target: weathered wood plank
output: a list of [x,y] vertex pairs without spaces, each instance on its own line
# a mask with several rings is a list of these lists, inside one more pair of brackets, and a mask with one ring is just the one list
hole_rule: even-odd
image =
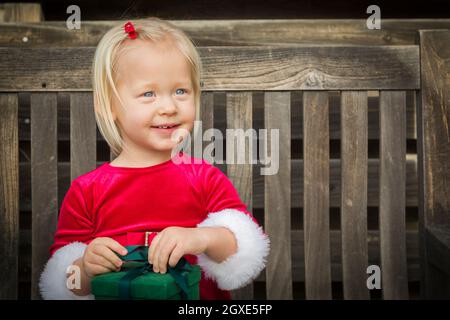
[[[266,143],[261,147],[264,148],[262,155],[272,156],[279,151],[279,158],[271,160],[278,161],[278,165],[279,171],[275,174],[269,172],[264,177],[264,207],[265,231],[269,236],[271,243],[271,248],[266,267],[266,275],[267,283],[266,287],[267,299],[293,299],[292,274],[291,241],[290,235],[291,225],[291,170],[290,147],[291,138],[290,133],[290,122],[285,120],[290,118],[291,111],[290,104],[290,92],[269,92],[265,94],[264,110],[265,126],[268,132]],[[274,143],[280,150],[269,150],[272,139],[279,137],[279,143]],[[272,137],[272,130],[278,130],[273,132],[276,134]],[[266,160],[266,156],[262,157]]]
[[56,93],[33,93],[31,96],[31,137],[32,141],[31,148],[32,223],[32,277],[31,299],[40,299],[40,295],[38,285],[43,268],[49,258],[49,249],[52,243],[54,232],[56,229],[58,213],[57,154],[57,97]]
[[329,117],[328,96],[327,92],[303,92],[303,107],[304,121],[303,125],[304,135],[304,192],[303,196],[304,206],[305,257],[305,286],[307,299],[331,299],[331,276],[329,234]]
[[[202,59],[204,91],[227,90],[231,91],[240,90],[344,90],[419,89],[419,50],[417,45],[405,46],[305,46],[275,47],[198,47]],[[0,91],[91,91],[91,65],[95,49],[90,46],[80,48],[53,48],[49,49],[39,48],[0,48],[0,73],[4,75],[0,79]]]
[[[19,26],[23,23],[34,23],[43,21],[44,19],[43,13],[41,9],[41,4],[37,3],[5,3],[0,5],[0,22],[4,22],[11,23],[16,22]],[[11,29],[7,28],[11,25],[7,24],[5,29],[2,25],[0,33]],[[23,40],[23,37],[19,38]],[[7,42],[5,45],[9,45]]]
[[200,118],[202,122],[202,127],[204,131],[208,130],[209,129],[214,128],[214,120],[215,122],[214,113],[214,93],[212,92],[202,92],[201,103],[200,114]]
[[[417,38],[417,29],[450,29],[450,19],[383,19],[383,27],[379,30],[368,30],[366,24],[366,19],[272,19],[268,20],[260,19],[251,19],[249,20],[168,20],[172,23],[184,30],[197,46],[230,46],[265,45],[320,44],[324,43],[344,45],[399,45],[416,44]],[[45,47],[96,46],[104,34],[112,27],[116,25],[119,21],[83,21],[81,30],[68,30],[65,21],[47,21],[39,23],[0,24],[0,46],[41,46]],[[27,37],[28,41],[24,42],[22,37]]]
[[405,227],[405,202],[406,158],[405,149],[406,123],[405,92],[389,91],[380,91],[380,98],[380,213],[381,253],[381,262],[383,295],[384,299],[408,299],[408,294]]
[[[252,212],[252,165],[246,161],[246,164],[240,164],[237,160],[243,151],[245,157],[251,149],[253,140],[249,139],[247,144],[244,140],[239,139],[237,144],[227,144],[227,154],[232,153],[236,156],[231,162],[227,160],[227,175],[240,195],[241,199],[246,205],[249,212]],[[227,119],[227,129],[243,129],[244,133],[248,129],[252,128],[252,96],[251,92],[241,92],[237,93],[227,93],[227,111],[226,115]],[[233,299],[244,299],[253,300],[253,283],[250,284],[238,290],[232,292]]]
[[[205,150],[207,144],[203,142],[203,136],[208,129],[214,128],[214,92],[201,92],[200,107],[198,111],[199,114],[193,128],[191,132],[191,138],[190,149],[185,149],[184,151],[193,156],[197,158],[203,158],[212,164],[214,157],[212,145]],[[226,119],[223,120],[226,122]]]
[[[449,92],[450,84],[450,32],[446,30],[420,30],[421,63],[421,90],[418,95],[419,103],[417,107],[418,143],[419,208],[419,222],[421,239],[422,274],[423,298],[432,299],[450,299],[450,283],[448,270],[439,272],[431,266],[432,260],[437,258],[443,251],[439,252],[438,237],[429,234],[431,229],[442,228],[441,234],[450,233],[450,148],[450,96]],[[446,257],[441,255],[441,265],[445,262]]]
[[84,92],[70,93],[70,111],[71,145],[70,151],[71,157],[71,181],[83,174],[96,168],[96,125],[92,98],[92,94]]
[[423,152],[420,156],[423,164],[424,181],[425,187],[424,203],[425,225],[450,225],[450,142],[450,43],[450,31],[421,31],[422,96],[421,120],[422,130],[419,143],[423,145]]
[[17,94],[8,94],[0,93],[0,128],[0,183],[0,235],[2,259],[0,261],[0,299],[17,299],[18,293],[17,283],[18,279],[19,228],[19,175],[18,120],[18,99]]
[[367,170],[368,148],[367,143],[368,131],[367,92],[360,91],[356,92],[342,92],[341,97],[342,140],[341,147],[342,169],[341,178],[342,184],[341,217],[342,239],[343,289],[345,299],[369,299],[370,295],[366,285],[368,260],[367,239]]

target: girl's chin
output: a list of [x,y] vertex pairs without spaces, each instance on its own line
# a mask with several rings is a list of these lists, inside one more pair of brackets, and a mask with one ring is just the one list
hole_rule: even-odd
[[169,142],[165,143],[151,144],[151,148],[158,151],[163,152],[170,152],[174,151],[174,153],[178,145],[177,143],[171,141],[167,141]]

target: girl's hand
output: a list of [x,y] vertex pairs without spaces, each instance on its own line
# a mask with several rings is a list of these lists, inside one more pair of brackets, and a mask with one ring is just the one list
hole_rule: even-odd
[[202,228],[169,227],[159,232],[152,241],[148,253],[148,257],[149,263],[153,264],[153,268],[154,272],[166,273],[167,265],[168,263],[173,268],[185,254],[197,255],[203,253],[206,249],[208,244],[208,240],[206,233],[202,232]]
[[113,252],[116,252],[121,255],[127,254],[127,250],[116,241],[108,237],[100,237],[94,239],[87,247],[82,258],[83,269],[88,277],[92,278],[93,276],[109,272],[118,271],[122,265],[122,260]]

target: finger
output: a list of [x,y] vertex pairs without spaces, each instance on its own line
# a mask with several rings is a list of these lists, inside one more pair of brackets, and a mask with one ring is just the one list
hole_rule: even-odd
[[107,268],[112,271],[114,271],[118,270],[118,267],[117,267],[110,261],[101,255],[97,254],[96,253],[90,261],[90,262],[94,264],[103,266]]
[[153,250],[151,261],[152,261],[153,267],[154,272],[159,272],[159,256],[161,247],[164,243],[165,240],[164,235],[163,233],[160,238],[157,242]]
[[125,255],[127,254],[127,252],[126,248],[118,243],[118,242],[111,238],[104,238],[103,244],[105,245],[112,250],[118,253],[118,254]]
[[112,272],[107,268],[101,265],[94,264],[90,263],[88,263],[89,268],[93,276],[100,274]]
[[177,245],[172,251],[172,252],[170,255],[169,262],[168,262],[170,267],[175,267],[178,262],[182,257],[184,254],[183,249],[182,251],[181,246]]
[[159,270],[162,274],[166,273],[167,269],[167,265],[169,257],[176,245],[176,242],[172,240],[168,240],[163,246],[162,245],[160,250],[158,263],[159,265]]
[[159,242],[161,237],[162,237],[162,233],[160,233],[156,236],[155,236],[150,245],[149,250],[149,255],[148,253],[149,261],[152,265],[153,264],[154,258],[155,249]]
[[122,261],[109,247],[104,246],[97,248],[96,254],[97,254],[103,257],[112,263],[115,267],[119,268],[121,267],[123,262]]
[[148,252],[149,262],[152,264],[155,253],[155,249],[158,244],[158,243],[163,235],[163,233],[158,233],[153,239],[150,245]]
[[102,253],[102,247],[104,251],[105,250],[110,250],[105,247],[106,246],[100,245],[94,247],[87,261],[88,261],[93,264],[99,264],[109,269],[117,269],[117,267],[110,261],[105,258]]
[[89,273],[90,277],[92,277],[98,274],[116,272],[116,271],[110,269],[102,265],[95,263],[87,263],[88,267],[89,265],[88,269],[86,269],[88,275]]

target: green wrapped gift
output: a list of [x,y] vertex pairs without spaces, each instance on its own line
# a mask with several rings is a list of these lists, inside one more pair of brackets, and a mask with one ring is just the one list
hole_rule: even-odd
[[199,283],[201,276],[201,271],[199,266],[190,264],[183,258],[178,262],[176,266],[167,268],[167,273],[163,274],[153,272],[153,267],[148,261],[148,246],[126,246],[128,253],[126,256],[119,256],[124,262],[120,272],[112,272],[99,275],[94,277],[91,281],[91,290],[97,300],[114,299],[155,300],[178,300],[182,299],[195,300],[199,300]]

